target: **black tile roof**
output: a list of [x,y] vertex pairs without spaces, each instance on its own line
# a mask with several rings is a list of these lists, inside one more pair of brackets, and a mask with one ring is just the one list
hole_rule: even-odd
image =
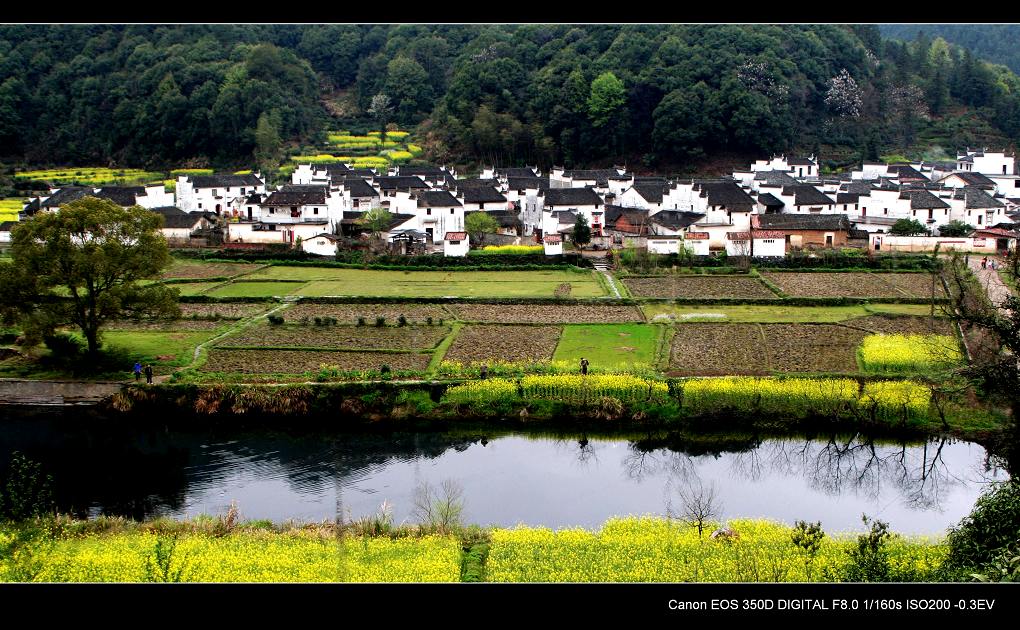
[[815,165],[816,161],[809,158],[789,158],[786,162],[790,165]]
[[887,172],[893,175],[901,181],[908,180],[923,181],[928,179],[926,177],[910,165],[898,164],[888,166]]
[[860,194],[855,193],[851,193],[837,192],[836,196],[836,200],[837,204],[855,204],[859,203]]
[[527,177],[528,178],[538,177],[533,169],[529,167],[524,168],[514,167],[509,168],[494,169],[495,174],[507,178]]
[[507,198],[493,187],[475,186],[464,188],[458,190],[458,196],[463,197],[465,203],[489,203],[506,202]]
[[846,215],[830,213],[806,214],[779,213],[775,214],[763,214],[757,216],[760,228],[766,230],[836,230],[841,231],[851,229],[851,224]]
[[967,186],[978,186],[984,188],[994,188],[995,184],[993,181],[983,174],[970,172],[957,172],[946,176],[950,177],[954,175],[957,176],[964,181]]
[[648,182],[642,181],[633,184],[631,188],[636,191],[639,195],[647,201],[655,203],[662,203],[663,197],[667,194],[664,188],[664,182]]
[[4,231],[7,232],[11,231],[14,226],[18,224],[18,221],[5,221],[0,223],[0,231]]
[[110,200],[119,205],[125,207],[133,206],[137,204],[137,197],[145,194],[145,188],[140,186],[134,187],[127,187],[110,186],[100,188],[95,194],[96,197]]
[[899,197],[901,199],[910,199],[911,203],[910,205],[911,209],[924,209],[949,208],[950,205],[927,190],[923,189],[902,190]]
[[655,213],[650,217],[650,221],[655,224],[661,225],[672,230],[678,230],[686,228],[694,224],[705,217],[705,214],[695,212],[675,210],[665,210]]
[[428,188],[428,185],[419,176],[382,176],[374,178],[374,184],[384,190],[396,190],[419,189]]
[[954,199],[965,199],[965,209],[980,209],[1004,207],[1005,204],[989,195],[983,189],[975,187],[966,187],[954,192]]
[[238,187],[259,186],[265,183],[253,174],[238,175],[230,174],[217,174],[215,175],[189,175],[188,179],[192,184],[194,188],[227,188]]
[[840,189],[846,192],[860,195],[869,196],[873,188],[873,184],[869,181],[861,180],[854,180],[840,185]]
[[549,206],[571,206],[573,207],[585,205],[603,205],[603,200],[593,189],[585,187],[586,188],[550,188],[545,191],[544,201],[544,205]]
[[341,182],[344,188],[352,198],[371,198],[379,196],[379,192],[365,180],[359,177],[347,177]]
[[785,205],[784,202],[770,193],[763,193],[758,195],[758,202],[768,207],[781,207]]
[[41,203],[41,208],[56,208],[73,201],[89,196],[94,196],[93,189],[88,187],[67,186],[59,189],[46,200]]
[[769,186],[780,186],[795,185],[799,182],[791,176],[787,172],[779,170],[771,170],[767,171],[757,171],[754,176],[754,181],[763,182]]
[[522,177],[512,176],[507,178],[507,185],[509,189],[519,190],[532,189],[545,190],[550,188],[548,177],[539,178],[537,177]]
[[289,186],[284,186],[281,190],[271,193],[262,205],[269,206],[291,206],[314,205],[325,205],[326,201],[326,187],[322,186],[307,186],[291,185]]
[[417,198],[417,206],[421,208],[442,207],[460,207],[463,205],[448,191],[443,190],[437,191],[430,191],[426,190],[417,192],[413,195]]
[[745,208],[749,209],[755,204],[755,200],[749,195],[737,184],[731,181],[697,183],[695,188],[701,191],[700,196],[707,198],[709,206],[725,206],[735,208]]
[[170,206],[149,209],[153,212],[162,215],[164,219],[164,228],[193,228],[203,217],[203,213],[187,213],[183,211],[178,207]]
[[784,187],[782,194],[785,196],[794,195],[794,206],[815,205],[832,205],[836,202],[813,186],[806,184],[800,184],[798,185]]
[[459,179],[447,180],[449,185],[457,189],[473,187],[498,187],[499,181],[493,178],[466,178],[464,179]]

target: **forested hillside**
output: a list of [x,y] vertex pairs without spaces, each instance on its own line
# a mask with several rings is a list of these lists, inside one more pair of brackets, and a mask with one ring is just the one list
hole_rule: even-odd
[[328,130],[376,128],[386,121],[415,130],[428,159],[453,163],[605,165],[616,161],[644,167],[690,169],[719,154],[757,155],[780,150],[822,150],[822,160],[848,160],[902,152],[921,153],[937,145],[949,151],[963,144],[1010,144],[1020,136],[1020,78],[1000,66],[991,66],[940,39],[908,43],[881,39],[878,27],[822,25],[521,26],[94,26],[0,26],[0,148],[8,160],[39,164],[115,165],[146,168],[191,165],[248,166],[259,155],[319,146]]
[[1006,65],[1015,73],[1020,72],[1020,24],[920,24],[910,25],[898,24],[894,25],[880,25],[882,36],[911,42],[920,35],[931,40],[940,37],[948,42],[968,49],[975,55],[989,62]]

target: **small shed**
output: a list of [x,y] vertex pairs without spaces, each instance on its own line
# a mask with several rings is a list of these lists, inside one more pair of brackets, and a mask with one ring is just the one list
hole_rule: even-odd
[[545,255],[561,255],[563,252],[563,239],[561,235],[557,234],[550,234],[543,237],[543,242]]
[[444,256],[463,257],[467,255],[469,250],[469,240],[467,232],[447,232],[444,239]]
[[308,253],[321,256],[335,256],[337,251],[337,245],[341,238],[337,235],[326,233],[321,233],[313,237],[302,240],[302,250]]
[[727,232],[726,236],[725,249],[727,256],[751,256],[751,236],[750,232]]
[[786,254],[786,240],[784,232],[775,230],[753,230],[753,251],[752,255],[756,257],[784,257]]
[[681,239],[678,237],[648,237],[647,242],[647,248],[649,253],[660,254],[675,254],[679,253],[679,246]]
[[684,242],[685,248],[689,250],[692,255],[699,256],[710,256],[710,234],[707,232],[688,232],[685,237]]

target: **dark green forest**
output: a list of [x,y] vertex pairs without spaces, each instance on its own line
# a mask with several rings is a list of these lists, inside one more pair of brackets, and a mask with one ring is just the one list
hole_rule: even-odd
[[[937,144],[949,152],[964,144],[1012,145],[1020,135],[1020,79],[1004,67],[987,64],[965,50],[941,40],[884,41],[877,26],[799,25],[685,25],[651,26],[494,25],[306,26],[264,25],[154,26],[0,26],[0,149],[7,161],[41,165],[99,165],[162,168],[186,165],[223,167],[252,165],[256,152],[321,146],[327,130],[377,128],[377,122],[393,122],[414,131],[429,160],[451,163],[605,165],[622,162],[646,168],[691,168],[720,155],[759,155],[778,150],[818,151],[833,164],[893,153],[920,153]],[[389,108],[371,112],[373,96],[389,96]]]
[[974,54],[987,61],[1008,66],[1015,74],[1020,71],[1020,24],[912,24],[880,25],[880,31],[884,37],[908,41],[916,40],[919,35],[923,38],[934,39],[940,37],[948,42],[968,49]]

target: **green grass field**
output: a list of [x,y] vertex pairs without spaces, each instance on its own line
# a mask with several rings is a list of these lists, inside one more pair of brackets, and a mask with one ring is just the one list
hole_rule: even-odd
[[[143,363],[149,362],[158,365],[182,367],[191,363],[196,346],[220,333],[222,329],[208,331],[188,332],[110,331],[104,333],[102,339],[104,346],[116,346],[128,350],[132,356]],[[126,366],[125,371],[129,372],[132,366]]]
[[265,282],[241,282],[226,284],[204,293],[208,295],[216,297],[260,297],[285,296],[293,293],[298,289],[307,285],[303,283],[263,281]]
[[[605,295],[604,290],[589,272],[552,271],[517,271],[495,272],[460,271],[416,271],[412,272],[304,267],[273,267],[245,276],[251,279],[281,279],[308,280],[308,284],[292,293],[307,296],[373,296],[442,297],[447,296],[470,297],[553,297],[557,287],[565,282],[571,285],[571,297],[599,297]],[[218,291],[210,295],[221,295]]]
[[643,324],[622,324],[618,325],[569,325],[565,326],[553,357],[553,361],[579,362],[582,357],[587,359],[592,365],[601,367],[640,364],[651,365],[655,363],[657,342],[662,327]]
[[219,284],[218,282],[192,282],[187,283],[174,283],[167,286],[179,290],[181,296],[188,296],[201,294]]
[[656,316],[671,316],[679,321],[712,321],[746,323],[805,323],[809,322],[824,323],[833,323],[874,314],[895,314],[925,316],[930,314],[931,309],[930,305],[904,304],[878,304],[843,306],[821,306],[747,305],[720,305],[688,306],[672,304],[645,304],[640,307],[649,321],[655,321]]

